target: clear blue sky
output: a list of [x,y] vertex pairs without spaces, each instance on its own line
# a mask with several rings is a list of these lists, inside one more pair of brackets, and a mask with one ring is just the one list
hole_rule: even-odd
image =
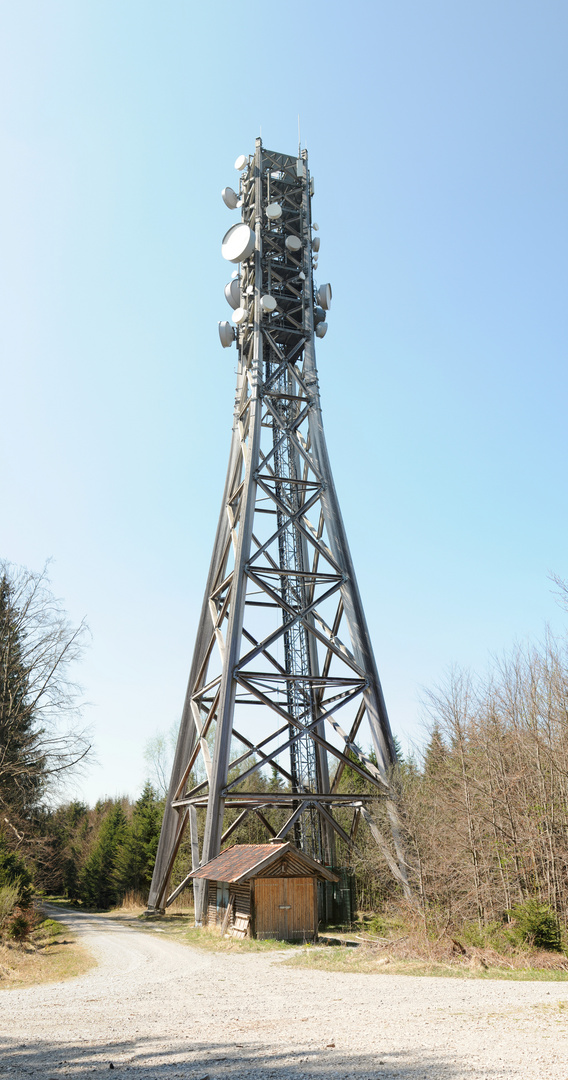
[[226,467],[233,399],[235,352],[219,347],[216,320],[227,317],[220,239],[233,218],[220,200],[220,188],[235,181],[234,158],[252,151],[259,131],[269,149],[295,152],[298,112],[316,186],[313,212],[321,227],[320,279],[334,286],[329,333],[318,349],[324,418],[335,476],[394,730],[404,741],[420,738],[420,688],[438,683],[452,662],[482,669],[516,639],[541,636],[545,621],[564,627],[546,574],[568,575],[566,482],[567,320],[567,5],[559,0],[402,0],[372,3],[194,4],[178,0],[4,0],[0,3],[1,227],[0,282],[2,371],[0,555],[37,570],[52,555],[52,585],[75,620],[86,615],[94,641],[80,672],[100,763],[80,789],[86,798],[139,790],[144,778],[143,745],[179,717]]

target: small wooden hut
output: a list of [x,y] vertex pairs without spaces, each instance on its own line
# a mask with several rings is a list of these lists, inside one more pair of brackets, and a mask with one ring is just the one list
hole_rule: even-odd
[[272,844],[234,845],[190,875],[188,879],[207,879],[208,885],[207,924],[211,927],[235,937],[274,938],[284,940],[316,940],[318,927],[318,906],[317,881],[338,881],[337,875],[287,842]]

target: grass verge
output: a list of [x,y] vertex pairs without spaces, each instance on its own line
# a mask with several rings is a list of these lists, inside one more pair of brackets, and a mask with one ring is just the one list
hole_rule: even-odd
[[14,989],[72,978],[82,974],[94,966],[95,962],[88,950],[76,941],[73,935],[60,923],[48,918],[42,919],[26,940],[20,943],[0,944],[0,989]]
[[[568,961],[565,955],[530,949],[520,949],[505,956],[491,949],[468,946],[461,953],[452,940],[438,941],[433,945],[419,934],[401,934],[400,923],[393,927],[393,936],[375,943],[363,933],[333,931],[332,940],[338,944],[295,943],[267,940],[221,938],[218,934],[193,925],[193,911],[189,909],[175,913],[146,918],[141,914],[114,912],[112,916],[131,920],[150,932],[162,933],[170,939],[209,951],[227,953],[273,952],[287,953],[280,962],[290,966],[329,971],[444,977],[468,979],[488,979],[530,981],[568,981]],[[351,945],[356,937],[358,948],[347,947],[347,940]]]
[[[162,934],[172,940],[208,951],[230,953],[270,952],[288,950],[294,952],[298,951],[298,944],[274,940],[240,939],[225,937],[221,938],[218,933],[194,925],[193,909],[186,910],[164,915],[153,915],[145,918],[143,914],[135,916],[138,928]],[[130,921],[128,914],[123,914],[119,908],[111,917]]]
[[342,946],[328,947],[304,947],[301,952],[282,961],[288,966],[307,968],[314,970],[337,971],[348,973],[369,973],[391,975],[409,975],[469,979],[488,979],[522,981],[568,981],[568,972],[560,968],[548,967],[541,968],[532,966],[529,957],[519,958],[516,964],[509,964],[505,961],[488,964],[475,957],[463,958],[459,961],[447,962],[426,959],[421,957],[409,958],[388,957],[371,947],[362,945],[358,950]]
[[267,940],[221,938],[218,933],[195,927],[193,907],[185,905],[169,909],[167,914],[146,916],[144,906],[126,902],[119,908],[99,914],[151,933],[163,934],[171,940],[212,952],[240,954],[253,953],[279,953],[282,963],[291,966],[326,971],[444,977],[449,978],[530,981],[568,981],[568,959],[565,954],[530,948],[510,948],[505,952],[493,943],[471,944],[471,934],[462,935],[462,942],[444,932],[432,939],[410,921],[399,918],[363,920],[353,929],[330,928],[323,932],[334,944],[295,943]]

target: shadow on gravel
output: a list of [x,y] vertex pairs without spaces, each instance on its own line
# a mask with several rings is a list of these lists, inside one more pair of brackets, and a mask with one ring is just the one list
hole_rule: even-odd
[[[220,1080],[228,1076],[236,1080],[344,1080],[382,1080],[390,1077],[400,1080],[461,1080],[465,1076],[463,1065],[437,1054],[418,1050],[413,1053],[386,1054],[382,1057],[343,1053],[340,1048],[318,1048],[311,1052],[266,1052],[220,1044],[213,1048],[204,1044],[189,1044],[164,1051],[157,1049],[154,1041],[146,1046],[144,1040],[118,1042],[106,1047],[44,1042],[18,1046],[5,1039],[0,1039],[0,1078],[8,1080],[26,1080],[37,1077],[46,1080],[92,1077],[128,1077],[134,1080]],[[498,1073],[485,1069],[478,1070],[468,1065],[467,1074],[470,1079],[496,1077]]]

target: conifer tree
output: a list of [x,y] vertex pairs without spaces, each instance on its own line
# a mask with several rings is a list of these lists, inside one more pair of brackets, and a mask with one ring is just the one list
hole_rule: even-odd
[[163,801],[159,798],[148,780],[140,797],[134,805],[132,819],[116,857],[115,879],[118,891],[122,897],[129,891],[141,893],[147,892],[150,886],[163,815]]
[[[60,604],[49,591],[46,571],[36,574],[0,561],[0,808],[10,820],[22,821],[37,807],[48,785],[53,785],[66,770],[79,762],[89,750],[88,740],[77,723],[78,712],[76,702],[78,688],[69,679],[69,667],[81,655],[86,628],[82,623],[77,629],[70,625]],[[67,726],[61,724],[66,716]]]
[[120,897],[119,875],[117,869],[120,852],[127,836],[128,824],[122,805],[119,801],[113,805],[103,820],[95,846],[83,868],[81,876],[81,894],[84,901],[88,906],[100,909],[109,909],[117,903]]
[[23,905],[30,903],[32,887],[32,876],[26,864],[20,855],[9,848],[4,835],[0,831],[0,888],[7,886],[15,886],[18,890],[18,902]]
[[424,774],[428,777],[433,777],[442,770],[445,762],[448,756],[448,750],[443,740],[439,723],[435,722],[432,727],[429,741],[424,753]]
[[37,747],[38,733],[35,728],[33,714],[28,707],[29,675],[22,657],[22,647],[24,631],[19,622],[17,609],[14,602],[12,585],[5,572],[0,581],[0,801],[5,810],[22,809],[36,802],[42,790],[44,761]]

